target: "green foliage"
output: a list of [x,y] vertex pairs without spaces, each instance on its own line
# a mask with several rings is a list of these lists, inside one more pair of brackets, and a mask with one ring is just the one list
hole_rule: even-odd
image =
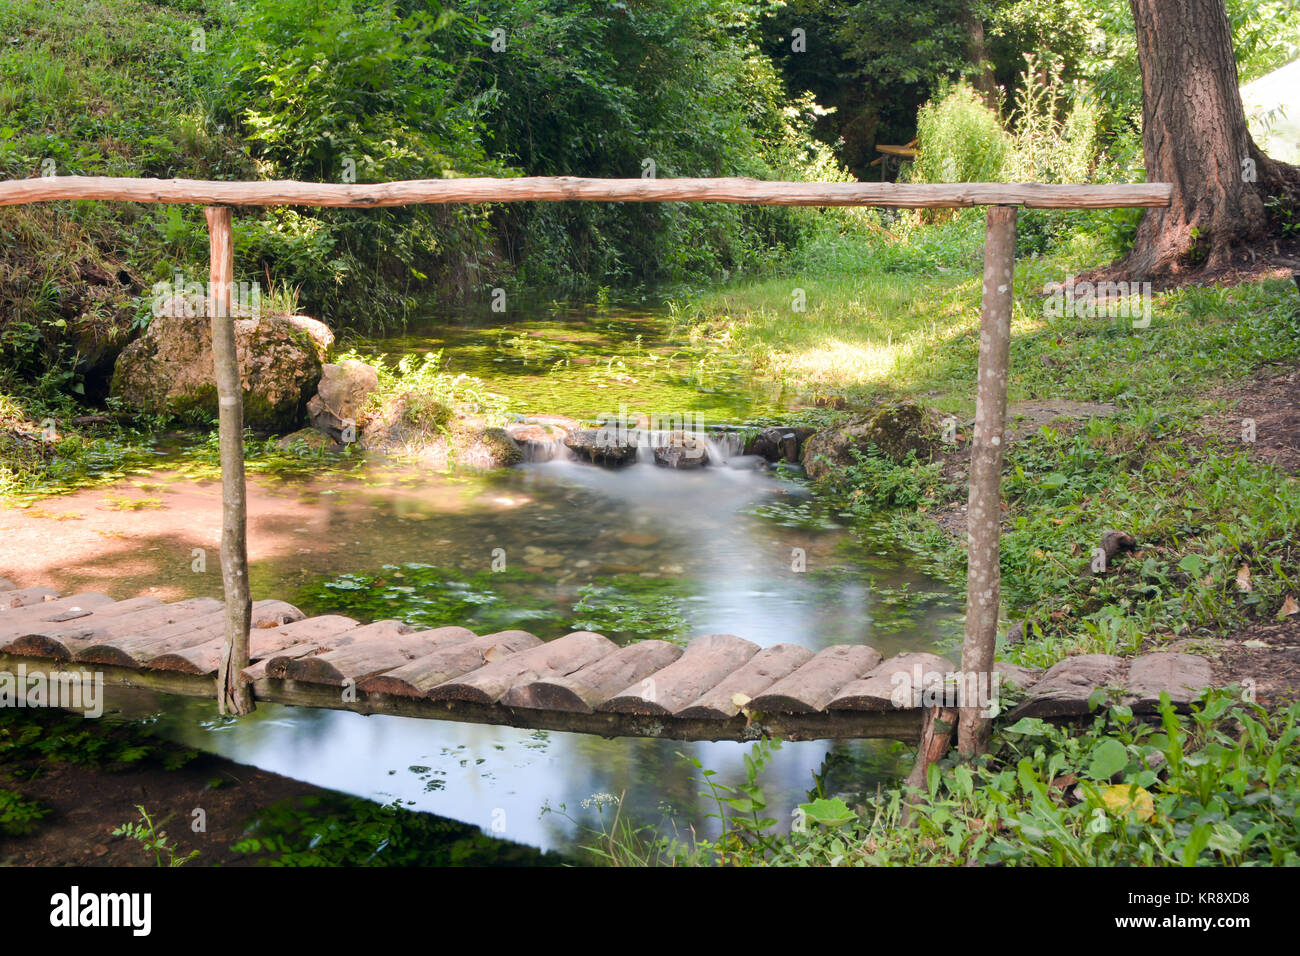
[[[502,174],[506,168],[488,158],[483,139],[484,94],[465,88],[461,79],[480,43],[465,20],[431,2],[427,6],[291,0],[246,0],[231,27],[214,38],[206,75],[226,120],[242,133],[247,149],[268,175],[309,181],[360,182]],[[244,233],[239,248],[254,273],[300,289],[305,300],[329,314],[386,311],[401,317],[413,304],[412,295],[438,288],[432,274],[464,294],[476,278],[462,268],[467,253],[486,244],[486,214],[478,207],[415,207],[384,211],[322,210],[270,214]],[[381,328],[389,322],[376,317],[351,324]]]
[[647,865],[709,865],[837,866],[842,865],[1189,866],[1298,865],[1300,856],[1300,703],[1273,714],[1240,699],[1235,688],[1207,692],[1188,717],[1177,714],[1165,695],[1160,702],[1158,720],[1141,720],[1122,704],[1099,709],[1088,727],[1069,728],[1031,717],[997,729],[992,753],[972,764],[953,756],[931,765],[924,788],[910,794],[903,788],[879,789],[856,806],[818,794],[799,806],[789,834],[775,833],[776,819],[761,816],[767,805],[758,778],[770,757],[770,747],[757,743],[746,763],[746,783],[731,789],[712,783],[713,772],[690,760],[703,775],[724,826],[720,838],[686,843],[646,827],[601,825],[599,845],[587,848],[607,862]]
[[21,836],[31,833],[38,826],[40,819],[48,814],[49,810],[32,801],[26,799],[19,793],[0,787],[0,834],[7,836]]
[[995,112],[988,108],[974,90],[962,82],[939,91],[936,97],[922,106],[917,117],[917,157],[912,166],[911,180],[922,183],[986,182],[1000,180],[1012,146]]
[[[782,839],[776,830],[778,820],[765,815],[769,803],[758,780],[781,745],[780,740],[763,738],[753,744],[745,759],[745,782],[733,786],[716,781],[717,772],[704,767],[699,759],[678,753],[679,757],[698,773],[706,789],[699,795],[716,808],[706,815],[717,822],[720,832],[716,839],[700,839],[692,827],[690,841],[683,839],[668,807],[664,807],[664,826],[657,827],[628,820],[622,813],[623,797],[600,793],[583,802],[583,807],[595,807],[599,821],[594,827],[572,817],[563,804],[557,809],[546,807],[543,812],[557,812],[576,825],[579,831],[595,841],[581,847],[597,861],[611,866],[656,866],[747,865],[779,851]],[[605,810],[609,805],[617,808],[612,819],[606,819]],[[665,828],[672,829],[672,837],[661,832]]]
[[[935,764],[912,812],[914,826],[900,828],[901,794],[868,798],[856,830],[858,840],[847,860],[856,863],[1059,865],[1296,865],[1300,860],[1300,828],[1296,798],[1300,761],[1300,704],[1272,715],[1225,690],[1209,693],[1187,718],[1178,716],[1165,698],[1156,723],[1137,720],[1126,706],[1100,710],[1087,730],[1074,731],[1031,717],[1001,729],[994,753],[983,765]],[[824,834],[794,835],[775,862],[827,863],[832,856]]]
[[467,374],[451,374],[445,370],[442,350],[420,354],[408,353],[393,363],[384,355],[362,355],[354,351],[341,355],[337,360],[360,359],[374,366],[378,372],[380,387],[370,398],[369,410],[379,412],[400,398],[405,400],[404,408],[412,424],[430,424],[436,428],[445,426],[456,413],[482,417],[488,424],[499,425],[506,423],[506,411],[511,403],[505,397],[490,391],[482,380]]
[[865,455],[855,448],[851,449],[853,460],[836,479],[840,492],[845,495],[849,509],[859,516],[865,516],[884,508],[905,508],[914,509],[925,503],[933,503],[946,489],[942,479],[942,462],[920,464],[914,452],[909,452],[902,463],[896,463],[873,447]]
[[259,865],[293,867],[338,866],[547,866],[564,862],[553,854],[488,837],[476,827],[409,809],[396,802],[385,805],[338,794],[322,794],[281,801],[259,812],[249,825],[244,838],[234,844],[231,849]]
[[[879,174],[870,164],[879,158],[875,143],[902,144],[912,139],[918,106],[945,80],[957,77],[966,69],[967,37],[962,20],[965,3],[956,0],[916,3],[900,0],[846,3],[841,0],[791,0],[769,6],[763,32],[764,48],[780,68],[788,90],[796,94],[808,91],[821,107],[815,128],[818,137],[835,150],[836,156],[860,178],[875,178]],[[795,30],[801,30],[804,50],[795,50]]]
[[[495,153],[531,174],[613,177],[752,176],[756,178],[842,178],[807,132],[809,111],[785,97],[769,60],[756,48],[755,6],[733,0],[609,3],[598,0],[482,0],[460,6],[486,41],[492,30],[504,31],[504,49],[484,51],[479,64],[480,85],[493,91],[487,120]],[[722,204],[583,204],[509,206],[499,218],[522,266],[522,280],[534,287],[589,283],[684,282],[769,261],[820,217],[809,212]]]
[[781,745],[779,740],[765,738],[755,742],[744,759],[746,773],[744,782],[733,786],[715,780],[716,772],[705,768],[697,758],[678,754],[699,772],[706,788],[700,795],[711,801],[717,809],[707,815],[719,821],[721,832],[716,840],[699,842],[694,852],[723,865],[741,862],[748,858],[761,857],[775,849],[778,840],[773,830],[779,821],[766,815],[768,801],[759,782],[759,778]]
[[125,837],[138,841],[143,849],[153,854],[156,866],[174,868],[182,866],[199,856],[199,850],[193,850],[185,855],[180,855],[177,843],[168,844],[166,832],[160,828],[171,819],[171,815],[155,823],[143,806],[137,805],[136,808],[140,815],[140,821],[129,821],[113,830],[112,835]]
[[87,718],[56,711],[33,709],[0,709],[0,760],[9,765],[21,767],[24,774],[35,775],[46,762],[76,764],[117,771],[149,761],[158,763],[166,769],[177,769],[196,757],[196,752],[162,742],[152,734],[147,721],[113,721]]

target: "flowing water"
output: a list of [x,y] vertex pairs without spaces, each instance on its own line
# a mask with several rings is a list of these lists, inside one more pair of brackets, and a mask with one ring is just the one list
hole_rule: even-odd
[[[615,471],[561,459],[491,473],[446,475],[374,459],[345,475],[250,479],[250,554],[254,597],[287,598],[309,613],[336,611],[366,620],[398,616],[420,627],[460,623],[482,632],[520,626],[548,639],[575,629],[599,630],[621,642],[648,636],[684,639],[703,633],[734,633],[762,645],[791,641],[815,648],[846,642],[870,643],[884,653],[940,647],[955,636],[959,615],[950,592],[882,544],[854,534],[798,480],[736,460],[700,469],[676,471],[641,462]],[[224,720],[204,701],[169,699],[158,724],[166,734],[196,747],[340,791],[452,817],[513,840],[565,851],[586,840],[577,823],[596,824],[595,793],[623,796],[625,817],[657,824],[670,806],[678,824],[713,832],[700,780],[682,755],[694,757],[728,783],[743,781],[746,744],[627,740],[262,705],[250,719]],[[52,587],[105,589],[117,598],[151,592],[167,599],[220,592],[215,546],[220,537],[219,485],[167,472],[165,463],[155,473],[44,502],[44,517],[0,529],[39,566]],[[717,423],[780,412],[772,397],[747,388],[716,391],[743,378],[715,369],[707,386],[683,373],[693,361],[666,337],[662,314],[540,319],[527,328],[539,351],[604,355],[607,369],[625,345],[650,392],[646,399],[633,383],[591,379],[594,363],[570,362],[551,373],[528,358],[497,362],[491,346],[524,328],[488,324],[428,331],[379,345],[391,353],[444,348],[454,370],[471,371],[533,411],[594,415],[605,399],[650,409],[703,411]],[[822,742],[785,744],[764,776],[772,815],[785,822],[820,774],[827,792],[862,789],[899,768],[887,742]],[[196,571],[196,548],[211,556],[212,567]]]

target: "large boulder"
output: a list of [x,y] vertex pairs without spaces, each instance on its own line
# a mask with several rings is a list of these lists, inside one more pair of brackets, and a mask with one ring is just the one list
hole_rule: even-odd
[[[244,403],[244,424],[250,427],[278,431],[290,431],[300,422],[304,406],[318,384],[331,334],[324,324],[300,315],[233,319]],[[121,352],[115,366],[110,393],[134,408],[146,412],[180,414],[200,410],[215,417],[218,410],[209,318],[182,314],[156,316],[142,337]]]
[[343,439],[345,431],[351,426],[354,440],[358,423],[371,395],[379,388],[379,378],[376,368],[357,360],[345,360],[338,364],[324,363],[316,394],[307,402],[307,412],[313,427],[337,441]]
[[899,401],[881,404],[866,415],[818,432],[807,439],[804,445],[804,466],[809,478],[820,479],[836,474],[854,462],[853,450],[865,454],[872,448],[901,464],[910,452],[915,452],[919,460],[929,460],[938,446],[941,432],[939,418],[935,413],[915,403]]

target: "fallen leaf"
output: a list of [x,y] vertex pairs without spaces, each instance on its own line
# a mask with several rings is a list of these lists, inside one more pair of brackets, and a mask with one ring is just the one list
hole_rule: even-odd
[[1237,573],[1236,582],[1238,589],[1242,592],[1248,592],[1252,591],[1251,575],[1249,564],[1243,564]]
[[500,649],[499,645],[494,645],[483,652],[483,658],[485,662],[490,663],[505,656],[505,651]]
[[746,705],[751,702],[751,698],[740,692],[732,693],[731,701],[737,708],[743,710]]
[[1123,784],[1106,787],[1101,793],[1102,801],[1108,808],[1125,815],[1133,814],[1140,822],[1150,821],[1154,814],[1154,803],[1151,794],[1144,788]]
[[1300,612],[1300,606],[1292,595],[1287,595],[1279,612],[1278,618],[1295,615]]

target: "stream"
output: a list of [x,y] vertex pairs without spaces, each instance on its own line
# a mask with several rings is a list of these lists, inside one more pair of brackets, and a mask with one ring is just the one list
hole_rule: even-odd
[[[519,627],[549,639],[576,629],[599,630],[621,643],[649,636],[681,640],[705,633],[733,633],[762,645],[793,641],[815,649],[835,643],[870,643],[884,653],[951,648],[961,616],[951,591],[870,535],[848,533],[845,523],[794,474],[760,469],[745,458],[684,471],[641,462],[613,471],[569,460],[532,463],[490,473],[444,475],[374,456],[347,473],[249,477],[249,537],[252,596],[288,599],[307,613],[344,613],[365,620],[397,616],[421,628],[456,623],[483,632]],[[677,827],[718,832],[691,756],[726,784],[743,783],[749,744],[620,739],[266,705],[239,721],[221,718],[209,702],[173,697],[156,720],[162,734],[196,748],[342,792],[431,812],[480,826],[491,835],[563,852],[593,840],[582,830],[614,812],[600,793],[622,798],[624,818],[658,826],[670,808]],[[444,323],[379,341],[350,343],[360,354],[396,356],[443,350],[449,369],[474,374],[530,412],[592,417],[621,404],[646,411],[697,412],[720,425],[780,417],[783,397],[752,387],[738,370],[702,367],[687,346],[672,341],[663,309],[582,314],[552,309],[538,316]],[[216,548],[220,535],[220,484],[183,475],[173,453],[147,473],[40,502],[40,508],[0,513],[0,527],[30,576],[62,591],[100,589],[120,599],[144,592],[169,600],[221,592]],[[908,753],[885,741],[784,743],[762,776],[771,814],[785,826],[818,777],[826,793],[859,792],[898,772]]]

